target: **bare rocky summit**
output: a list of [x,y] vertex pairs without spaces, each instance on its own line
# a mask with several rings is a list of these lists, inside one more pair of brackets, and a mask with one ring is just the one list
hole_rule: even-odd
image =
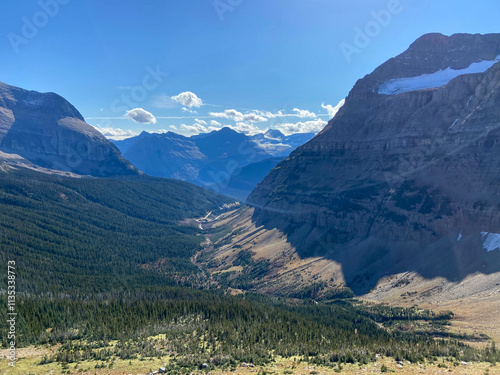
[[0,82],[0,150],[3,156],[2,160],[13,160],[12,155],[17,155],[34,164],[44,168],[70,172],[78,174],[97,176],[131,175],[140,173],[129,162],[122,157],[118,149],[93,127],[87,123],[77,109],[62,97],[54,93],[41,93],[34,91],[29,91]]

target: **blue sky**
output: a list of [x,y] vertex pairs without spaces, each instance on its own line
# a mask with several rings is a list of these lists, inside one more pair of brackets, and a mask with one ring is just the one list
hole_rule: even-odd
[[57,92],[75,105],[90,124],[97,126],[108,136],[124,137],[144,130],[155,131],[171,130],[187,135],[228,125],[248,133],[275,127],[287,133],[319,130],[335,111],[335,107],[348,93],[356,81],[390,58],[402,52],[418,37],[428,32],[440,32],[447,35],[459,32],[478,33],[499,33],[500,2],[491,0],[462,1],[426,0],[200,0],[67,0],[13,1],[3,0],[3,10],[0,16],[0,82],[44,92]]

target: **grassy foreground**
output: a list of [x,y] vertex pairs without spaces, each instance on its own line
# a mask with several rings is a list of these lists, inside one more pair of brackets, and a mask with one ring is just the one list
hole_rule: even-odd
[[[390,357],[378,357],[375,362],[366,364],[344,364],[340,366],[330,367],[309,363],[298,357],[286,358],[276,357],[273,363],[265,365],[250,367],[240,364],[233,367],[223,369],[219,368],[202,370],[194,370],[189,374],[198,375],[204,374],[219,375],[233,373],[252,375],[283,375],[309,375],[345,374],[349,375],[374,373],[421,374],[448,374],[491,375],[500,374],[500,366],[485,362],[460,363],[455,361],[444,360],[414,364],[407,361],[399,362]],[[108,375],[129,374],[147,374],[151,371],[157,371],[161,367],[168,366],[172,358],[168,356],[154,358],[113,361],[111,365],[98,361],[85,361],[64,366],[59,363],[40,364],[43,357],[57,351],[57,347],[30,347],[19,350],[20,358],[14,367],[10,367],[2,352],[2,358],[0,362],[0,373],[12,375],[23,374],[104,374]]]

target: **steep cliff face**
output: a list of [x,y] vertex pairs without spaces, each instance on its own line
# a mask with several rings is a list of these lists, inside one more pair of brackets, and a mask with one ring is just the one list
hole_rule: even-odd
[[68,101],[54,93],[42,93],[26,90],[8,85],[0,82],[0,149],[6,154],[16,154],[39,166],[86,175],[103,176],[137,174],[138,172],[129,162],[122,157],[118,149],[93,127],[86,123],[81,115]]
[[[320,134],[291,154],[289,158],[278,165],[250,195],[249,202],[257,208],[254,220],[266,225],[279,227],[287,233],[290,240],[307,255],[320,252],[335,258],[336,251],[352,250],[350,255],[358,257],[356,265],[352,264],[352,277],[381,259],[390,260],[384,267],[384,272],[391,273],[395,265],[394,260],[405,258],[409,265],[412,250],[431,256],[438,249],[463,249],[462,263],[474,256],[471,249],[479,247],[486,232],[500,233],[500,75],[500,34],[482,35],[459,34],[448,37],[438,34],[428,34],[415,41],[407,51],[385,63],[369,75],[358,81],[347,97],[345,105]],[[496,260],[485,267],[491,267],[500,258],[491,252]],[[455,270],[446,275],[453,277]]]

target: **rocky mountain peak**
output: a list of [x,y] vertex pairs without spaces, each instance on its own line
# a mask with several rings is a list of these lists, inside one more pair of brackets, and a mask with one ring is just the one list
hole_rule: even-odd
[[349,95],[350,100],[360,99],[364,100],[382,84],[387,81],[393,79],[415,77],[430,74],[449,69],[456,70],[466,69],[473,64],[485,61],[493,61],[500,56],[500,34],[475,35],[467,34],[455,34],[449,37],[438,33],[424,35],[411,44],[407,50],[399,55],[389,60],[377,68],[373,72],[357,82]]
[[276,129],[269,129],[269,130],[265,132],[264,136],[267,138],[280,140],[285,137],[283,133],[280,131]]
[[130,163],[123,158],[117,148],[93,127],[85,122],[83,117],[77,109],[62,97],[54,93],[40,93],[0,83],[0,147],[5,160],[12,160],[12,155],[17,155],[34,164],[46,168],[88,175],[101,176],[136,174],[139,172]]

